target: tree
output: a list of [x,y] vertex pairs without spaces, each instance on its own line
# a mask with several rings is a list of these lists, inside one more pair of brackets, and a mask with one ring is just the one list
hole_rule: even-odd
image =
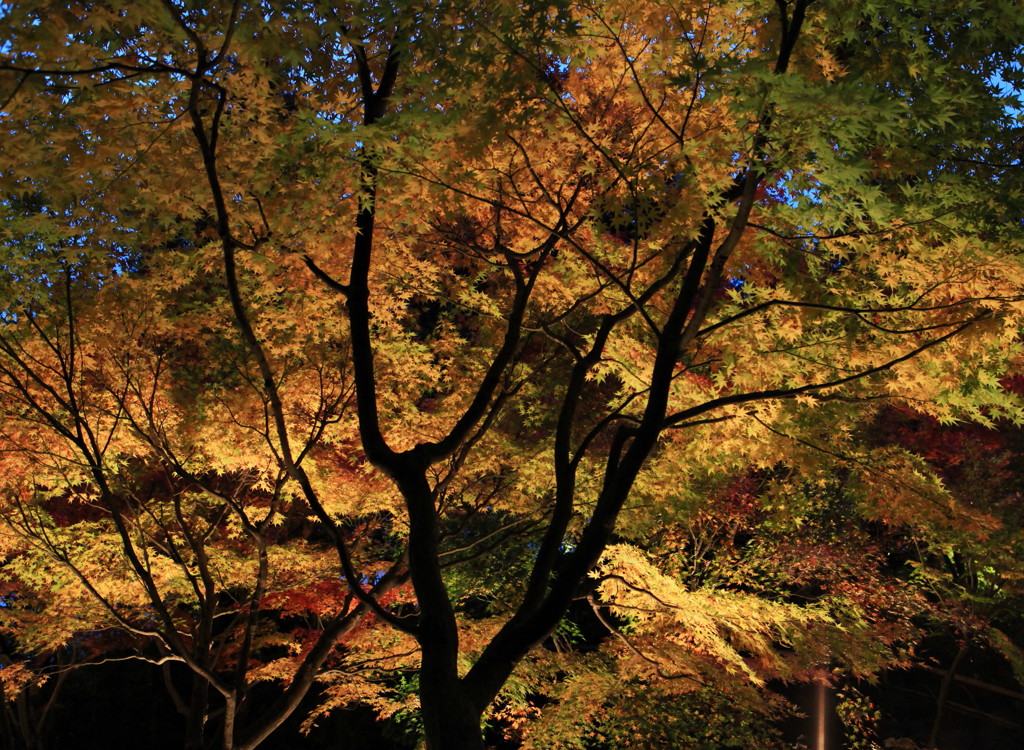
[[[58,257],[46,276],[57,292],[42,311],[25,305],[2,337],[5,408],[4,438],[9,448],[5,486],[6,573],[15,585],[0,622],[23,647],[44,653],[80,652],[78,662],[89,663],[131,656],[164,666],[180,661],[190,670],[193,684],[183,699],[168,674],[170,697],[187,720],[186,747],[203,747],[210,712],[218,714],[224,748],[254,747],[289,716],[334,652],[335,641],[359,628],[367,612],[338,586],[334,553],[311,533],[304,509],[283,492],[284,481],[274,466],[258,465],[250,403],[230,393],[246,378],[209,309],[201,331],[182,326],[173,304],[154,307],[155,273],[150,271],[143,294],[127,293],[130,281],[93,290],[79,284],[82,271]],[[312,360],[289,374],[308,397],[307,451],[330,421],[345,389]],[[255,682],[277,680],[284,690],[277,703],[256,713],[250,707]],[[404,581],[385,561],[375,577],[374,593],[381,596]],[[356,475],[339,466],[348,492],[373,491]],[[374,532],[372,518],[345,535],[353,543]],[[97,637],[110,627],[128,637],[128,641]],[[200,352],[210,352],[212,373],[197,361]],[[369,571],[379,564],[360,555]]]
[[[1016,350],[1021,308],[1020,195],[1004,178],[1018,163],[1005,130],[1014,127],[1017,40],[1024,16],[1012,3],[927,3],[909,12],[890,2],[480,4],[181,3],[169,0],[80,10],[52,3],[11,4],[3,50],[5,147],[0,169],[8,200],[36,200],[9,249],[12,294],[2,335],[8,419],[61,436],[85,477],[28,482],[59,493],[87,484],[117,528],[120,548],[170,637],[175,621],[140,551],[172,531],[165,525],[137,549],[130,527],[152,513],[124,506],[108,480],[141,440],[173,482],[204,491],[248,530],[246,518],[185,458],[195,449],[214,462],[216,475],[258,466],[263,494],[302,504],[330,541],[353,604],[417,643],[420,709],[428,748],[482,748],[481,718],[529,653],[548,638],[598,571],[606,604],[647,592],[660,575],[628,542],[686,506],[700,476],[777,466],[793,453],[781,433],[801,439],[827,430],[842,444],[878,402],[909,403],[937,420],[1019,418],[1019,404],[997,382]],[[201,343],[179,366],[208,374],[165,413],[186,434],[196,405],[211,409],[244,455],[229,467],[231,448],[202,432],[181,442],[144,412],[160,344],[139,360],[86,361],[48,334],[39,315],[62,325],[70,343],[114,320],[79,320],[52,272],[32,265],[35,245],[44,244],[76,283],[105,304],[152,310],[158,325]],[[506,554],[510,539],[523,544],[500,600],[485,605],[459,589],[460,568]],[[665,583],[654,608],[688,614],[673,627],[695,627],[700,598]],[[364,557],[345,526],[376,512],[390,538]],[[350,503],[336,503],[346,461],[384,491]],[[387,558],[386,587],[409,577],[416,605],[389,606],[371,586]],[[120,367],[122,390],[79,402],[95,368]],[[180,534],[218,510],[188,507],[172,530]],[[749,604],[751,622],[777,619]],[[57,362],[30,353],[48,345]]]
[[[947,701],[954,683],[963,679],[982,689],[1000,691],[998,671],[974,673],[984,681],[958,675],[957,670],[970,664],[969,656],[985,652],[1002,657],[1004,671],[1019,683],[1024,678],[1019,619],[1020,541],[1019,483],[1012,466],[1020,450],[1020,427],[1003,424],[980,424],[944,425],[903,408],[879,421],[878,439],[922,457],[924,466],[931,466],[960,507],[968,508],[985,531],[978,533],[937,535],[926,540],[913,539],[914,546],[901,554],[912,568],[912,577],[920,582],[934,604],[924,631],[930,636],[923,668],[941,676],[928,745],[935,746],[940,738]],[[1004,380],[1006,389],[1020,392],[1019,376]]]

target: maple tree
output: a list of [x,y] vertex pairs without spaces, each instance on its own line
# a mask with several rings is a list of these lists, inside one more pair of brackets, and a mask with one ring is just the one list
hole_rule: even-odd
[[[788,466],[822,487],[837,454],[858,455],[865,472],[858,502],[891,522],[908,521],[936,482],[897,452],[859,453],[864,421],[882,403],[906,404],[937,421],[1020,419],[1019,401],[998,382],[1017,354],[1022,281],[1018,190],[1001,179],[1014,165],[1015,54],[1024,15],[1013,3],[925,3],[911,13],[891,2],[616,3],[191,3],[168,0],[127,4],[6,3],[1,71],[5,261],[0,383],[3,394],[5,569],[41,605],[4,607],[27,642],[51,649],[86,629],[113,627],[136,638],[136,657],[183,662],[192,673],[189,744],[203,744],[214,691],[223,748],[253,748],[290,713],[318,675],[330,680],[328,707],[362,700],[394,712],[391,685],[358,676],[361,667],[412,669],[428,748],[482,748],[481,722],[490,709],[514,711],[512,688],[543,667],[536,652],[582,596],[611,629],[628,620],[639,639],[618,656],[630,678],[708,682],[715,670],[755,682],[793,672],[776,645],[795,648],[803,666],[869,658],[851,642],[798,636],[832,631],[835,612],[778,600],[731,580],[687,578],[675,562],[691,543],[711,479]],[[246,716],[246,696],[258,679],[283,681],[283,701],[267,716]],[[843,606],[864,605],[865,583],[856,581]],[[321,619],[303,635],[289,613]]]
[[[122,657],[126,650],[159,666],[182,661],[193,674],[193,684],[184,697],[169,679],[170,696],[188,720],[187,746],[202,747],[210,689],[220,694],[225,747],[254,746],[287,717],[312,684],[339,637],[359,627],[366,609],[353,604],[337,581],[337,561],[329,546],[317,542],[304,515],[282,491],[283,478],[269,466],[254,465],[249,404],[229,400],[226,391],[201,393],[209,374],[196,368],[196,349],[208,346],[230,358],[215,325],[203,332],[176,328],[169,307],[161,307],[159,322],[150,317],[155,310],[124,297],[124,286],[104,288],[105,304],[87,305],[74,288],[73,271],[58,261],[48,277],[68,293],[63,305],[54,302],[44,311],[20,311],[36,335],[4,337],[4,375],[10,408],[24,410],[5,424],[5,439],[11,447],[6,485],[5,549],[13,575],[12,597],[2,612],[3,624],[22,646],[48,652],[72,642],[86,664]],[[321,431],[343,388],[313,367],[295,373],[319,410],[311,429]],[[272,678],[284,684],[280,703],[254,716],[245,709],[252,685]],[[402,574],[387,575],[386,564],[373,590],[379,596],[403,581]],[[80,635],[109,628],[129,636],[128,642]],[[375,532],[369,519],[346,536],[354,543]],[[244,377],[246,373],[220,362],[217,378]],[[351,492],[367,491],[366,483],[353,476],[343,484]],[[105,324],[92,328],[90,316],[99,316]]]

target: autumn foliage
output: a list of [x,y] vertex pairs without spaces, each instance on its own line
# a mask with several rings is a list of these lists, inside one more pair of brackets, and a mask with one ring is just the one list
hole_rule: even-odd
[[313,716],[360,703],[422,735],[430,750],[484,748],[484,734],[524,747],[659,747],[698,740],[695,715],[737,713],[768,744],[786,707],[771,686],[824,679],[839,685],[913,663],[921,639],[942,628],[1017,656],[1016,646],[973,599],[983,567],[997,599],[1018,587],[1014,520],[998,502],[974,502],[965,474],[1024,414],[1016,389],[1023,285],[1019,189],[1009,185],[1020,90],[1017,43],[1024,16],[1012,3],[926,2],[911,13],[890,2],[622,3],[137,2],[130,4],[5,3],[0,51],[0,240],[1,629],[13,656],[0,672],[6,696],[47,678],[49,658],[74,651],[78,664],[131,657],[167,669],[168,698],[182,714],[185,748],[254,749],[315,693]]

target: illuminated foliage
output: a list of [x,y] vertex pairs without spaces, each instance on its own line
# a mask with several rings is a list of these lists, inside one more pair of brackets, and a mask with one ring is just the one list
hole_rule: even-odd
[[[803,552],[853,559],[815,508],[848,494],[862,518],[984,535],[990,520],[957,507],[938,477],[908,450],[871,443],[863,429],[882,403],[904,406],[939,422],[1021,420],[1019,399],[999,384],[1019,352],[1021,203],[1012,144],[1022,11],[1013,3],[923,3],[911,13],[893,2],[557,3],[202,3],[144,0],[131,4],[8,3],[0,66],[4,266],[0,369],[3,408],[5,575],[40,605],[4,608],[28,647],[54,650],[85,629],[115,628],[134,637],[137,657],[182,662],[193,675],[187,743],[199,748],[215,731],[223,748],[253,748],[293,710],[319,674],[328,682],[328,707],[366,701],[386,715],[419,707],[428,748],[482,748],[481,721],[506,703],[574,603],[585,599],[613,634],[602,648],[613,666],[580,678],[600,682],[620,670],[631,685],[689,677],[695,688],[740,677],[747,686],[832,664],[866,674],[892,660],[839,628],[882,626],[905,600],[871,601],[872,551],[828,581],[825,566],[791,573],[790,590],[822,588],[809,602],[782,599],[780,559]],[[715,525],[714,488],[738,477],[789,471],[759,523],[781,534],[757,537],[758,560],[734,544],[737,568],[688,575],[680,563]],[[278,680],[282,701],[260,717],[244,710],[253,683]],[[418,696],[397,687],[415,669]],[[215,729],[205,726],[211,705],[224,709]]]

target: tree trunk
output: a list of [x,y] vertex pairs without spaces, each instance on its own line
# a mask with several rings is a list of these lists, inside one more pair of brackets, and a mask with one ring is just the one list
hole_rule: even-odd
[[481,726],[481,716],[457,680],[428,680],[426,673],[421,673],[420,698],[427,750],[485,750]]
[[204,743],[205,726],[208,712],[209,683],[199,675],[193,675],[193,682],[187,720],[185,743],[185,750],[202,750]]
[[433,495],[422,466],[403,471],[393,470],[392,475],[406,502],[410,518],[409,555],[412,581],[420,607],[417,629],[417,637],[421,650],[420,684],[419,691],[427,750],[484,750],[483,739],[480,725],[482,712],[487,705],[472,700],[459,674],[458,661],[460,651],[458,627],[455,612],[441,571],[438,544],[439,532]]
[[222,732],[222,750],[235,750],[235,727],[238,716],[238,710],[239,702],[237,698],[237,692],[232,694],[225,696],[225,702]]
[[935,716],[933,722],[928,745],[929,748],[937,748],[941,726],[950,689],[959,665],[966,653],[966,647],[960,647],[949,668],[945,675],[943,676],[937,701]]

